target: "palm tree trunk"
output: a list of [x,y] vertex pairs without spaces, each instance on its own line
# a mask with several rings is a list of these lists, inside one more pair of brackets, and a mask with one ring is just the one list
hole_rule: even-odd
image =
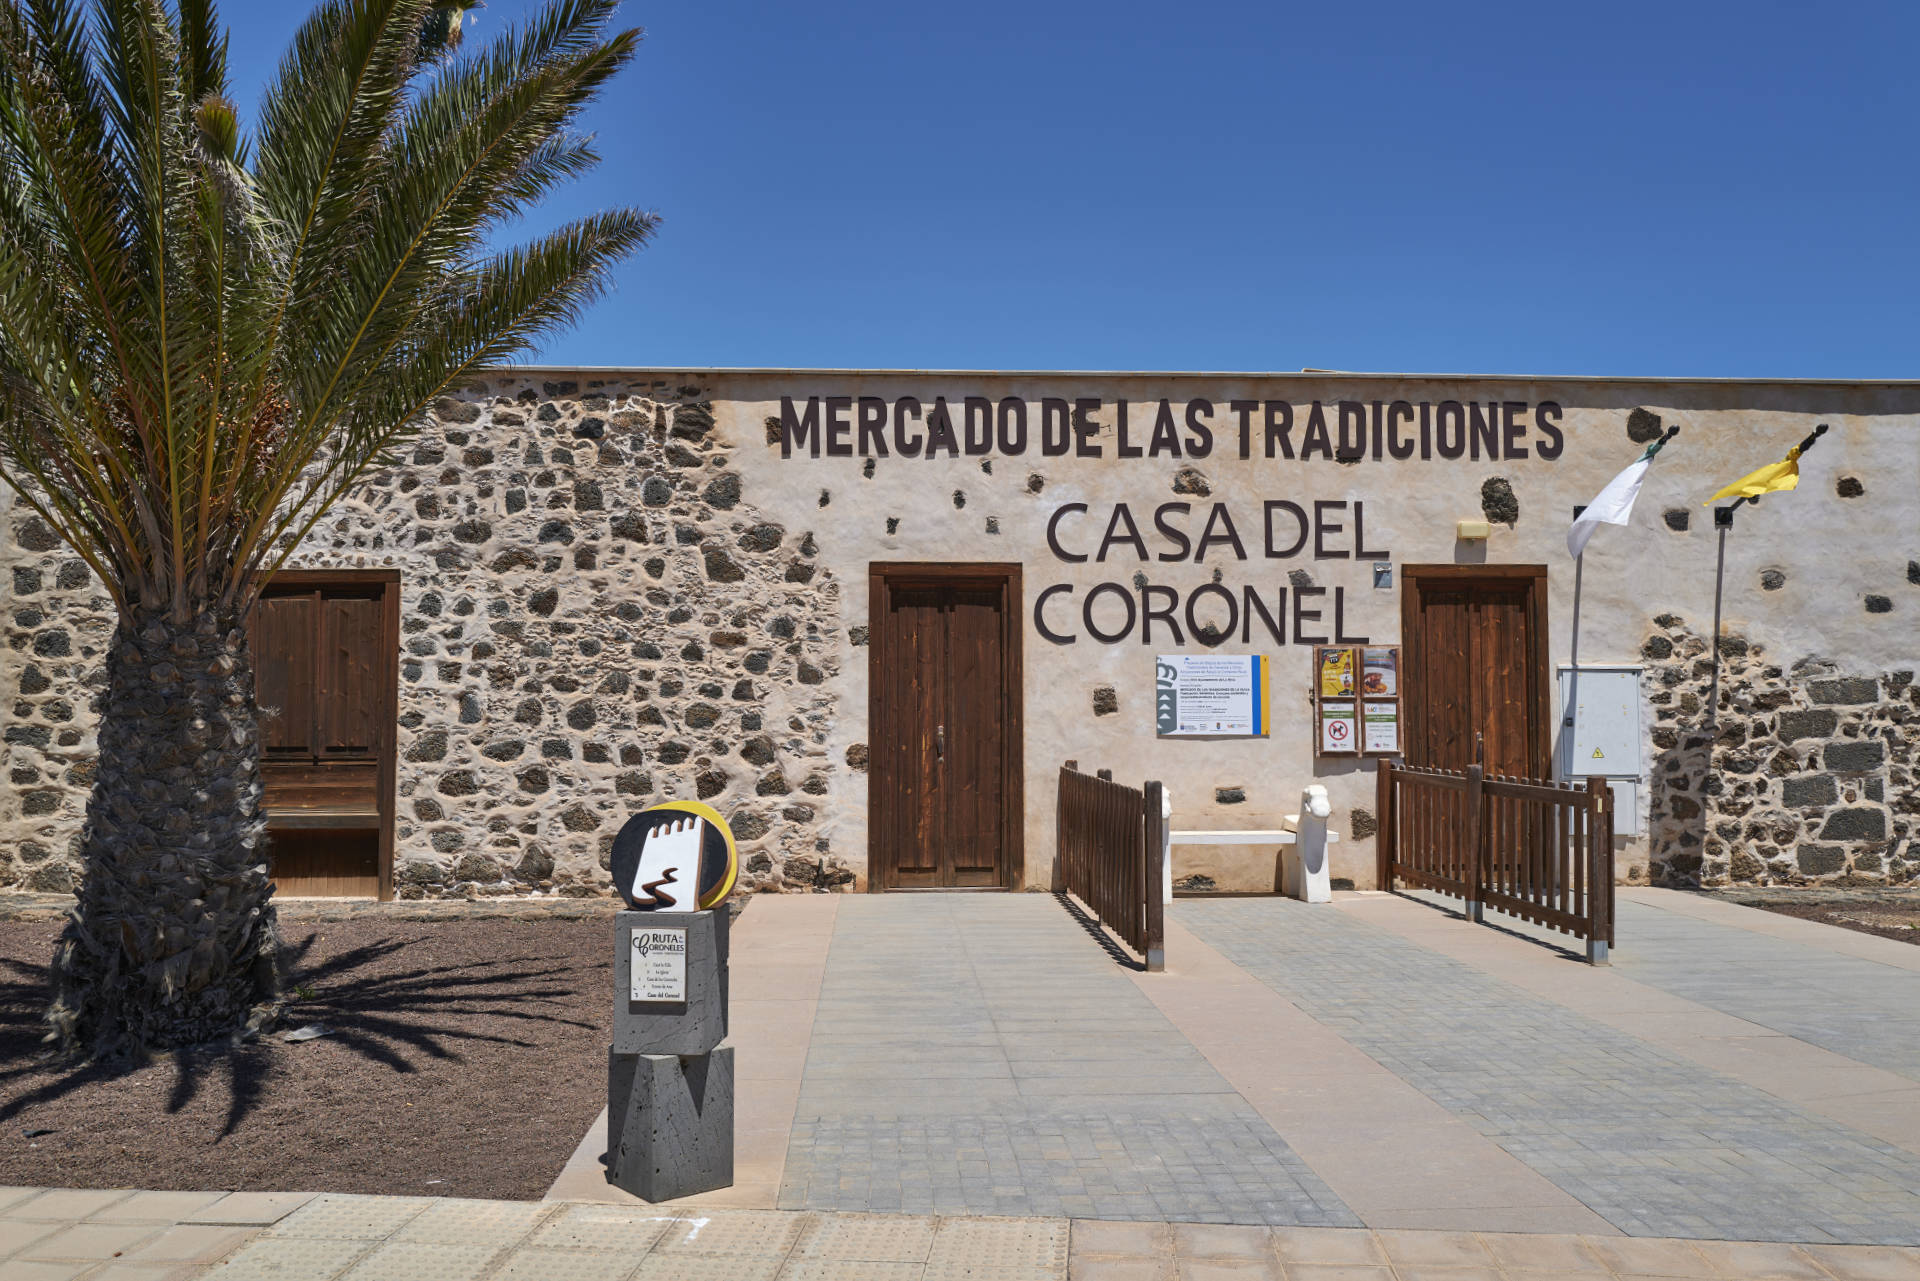
[[208,611],[184,626],[163,611],[149,610],[121,623],[108,658],[108,685],[99,728],[99,762],[82,837],[82,877],[76,906],[56,950],[49,1023],[61,1048],[94,1057],[212,1042],[260,1026],[275,1014],[278,995],[277,940],[260,805],[259,742],[248,637],[241,618]]

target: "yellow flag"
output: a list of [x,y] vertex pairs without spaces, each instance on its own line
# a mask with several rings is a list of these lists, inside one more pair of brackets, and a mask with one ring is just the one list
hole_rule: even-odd
[[1798,459],[1802,450],[1796,445],[1783,461],[1762,467],[1731,483],[1717,492],[1702,505],[1709,505],[1723,498],[1736,497],[1756,498],[1766,493],[1786,491],[1796,488],[1799,476]]

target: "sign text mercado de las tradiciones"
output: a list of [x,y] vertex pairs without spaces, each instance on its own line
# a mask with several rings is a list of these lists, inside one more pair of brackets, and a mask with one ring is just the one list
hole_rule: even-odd
[[[1204,397],[1137,402],[1083,398],[961,397],[957,416],[947,397],[828,396],[781,397],[780,456],[899,458],[983,456],[1109,457],[1100,434],[1112,426],[1112,459],[1206,459],[1224,442],[1242,460],[1309,461],[1320,457],[1334,462],[1559,459],[1565,449],[1561,405],[1550,401],[1345,401],[1299,405],[1283,400],[1230,400],[1222,407]],[[1083,502],[1060,504],[1046,522],[1047,547],[1060,562],[1205,562],[1210,549],[1239,561],[1292,559],[1310,550],[1313,560],[1391,560],[1390,548],[1367,546],[1365,501],[1268,499],[1236,518],[1229,503],[1213,502],[1201,517],[1191,502],[1164,502],[1137,516],[1127,503],[1112,503],[1103,523]],[[1345,588],[1302,585],[1275,588],[1272,608],[1254,585],[1243,585],[1239,594],[1217,581],[1194,588],[1183,603],[1172,586],[1104,581],[1085,592],[1076,631],[1072,617],[1073,583],[1047,585],[1034,596],[1033,623],[1040,636],[1057,645],[1077,644],[1080,629],[1100,644],[1121,643],[1137,632],[1142,645],[1202,643],[1251,642],[1256,619],[1278,645],[1367,644],[1369,636],[1346,634]],[[1119,630],[1103,630],[1095,621],[1095,606],[1110,599],[1125,612]],[[1201,622],[1199,610],[1225,608],[1226,625]],[[1144,520],[1157,547],[1150,551]]]

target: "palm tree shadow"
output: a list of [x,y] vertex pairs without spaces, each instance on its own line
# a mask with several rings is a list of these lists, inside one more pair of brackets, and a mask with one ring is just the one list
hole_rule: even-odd
[[423,1061],[460,1061],[466,1043],[488,1043],[535,1049],[541,1024],[591,1028],[593,1021],[567,1016],[554,1003],[579,994],[582,972],[605,967],[548,957],[518,956],[445,966],[427,965],[396,969],[390,963],[422,939],[390,939],[357,947],[317,962],[307,960],[319,935],[310,933],[304,940],[282,942],[285,1010],[275,1029],[259,1039],[192,1047],[146,1059],[115,1062],[61,1060],[50,1053],[42,1014],[51,996],[49,966],[0,956],[0,1065],[0,1124],[30,1109],[94,1087],[105,1087],[170,1060],[175,1074],[164,1109],[171,1115],[189,1106],[215,1078],[225,1087],[229,1106],[215,1143],[234,1133],[268,1096],[278,1079],[293,1084],[288,1059],[302,1048],[279,1039],[288,1030],[319,1024],[327,1039],[390,1071],[409,1074],[420,1071]]

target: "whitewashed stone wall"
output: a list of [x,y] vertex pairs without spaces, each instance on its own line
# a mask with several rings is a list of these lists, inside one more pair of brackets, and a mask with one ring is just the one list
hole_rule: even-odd
[[[763,520],[719,441],[706,389],[666,382],[498,377],[439,403],[427,431],[318,526],[289,568],[398,568],[402,593],[395,888],[403,898],[544,891],[570,895],[605,894],[611,838],[629,812],[668,796],[705,799],[735,819],[746,889],[819,888],[852,882],[823,808],[836,774],[824,743],[833,717],[840,583],[817,566],[814,533]],[[29,514],[6,510],[0,558],[10,586],[0,690],[9,714],[1,747],[10,785],[0,797],[0,888],[67,889],[94,756],[93,705],[112,622],[110,604],[81,563]]]

